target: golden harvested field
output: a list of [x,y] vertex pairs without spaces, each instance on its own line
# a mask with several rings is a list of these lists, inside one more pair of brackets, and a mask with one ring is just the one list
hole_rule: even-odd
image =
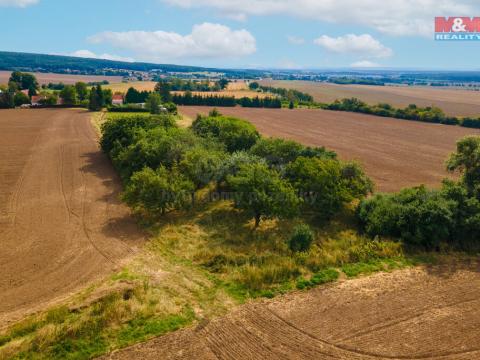
[[[366,172],[375,181],[377,191],[397,191],[403,188],[423,184],[435,187],[440,186],[442,179],[448,176],[444,163],[449,154],[454,151],[456,141],[467,135],[480,135],[480,130],[444,125],[401,120],[354,113],[328,111],[316,109],[257,109],[237,107],[233,108],[219,108],[221,113],[245,119],[253,123],[263,135],[292,139],[311,146],[324,146],[337,152],[342,159],[359,161],[365,168]],[[212,108],[204,107],[180,107],[180,112],[191,119],[195,119],[197,113],[206,114]]]
[[126,83],[122,82],[114,83],[109,83],[111,84],[105,86],[105,88],[110,89],[114,92],[117,92],[126,93],[129,88],[132,87],[139,91],[153,91],[155,87],[156,83],[157,82],[149,81],[133,81],[135,82],[130,82]]
[[[215,92],[192,92],[193,95],[212,96],[232,96],[236,98],[248,97],[253,98],[258,96],[259,98],[272,97],[272,95],[270,94],[258,93],[254,91],[244,90],[228,90],[227,88],[227,90]],[[179,91],[177,92],[172,92],[181,94],[184,92]]]
[[332,102],[337,99],[356,97],[370,104],[376,104],[381,102],[388,103],[397,107],[404,107],[410,104],[415,104],[419,106],[437,106],[450,116],[480,116],[480,92],[474,91],[424,87],[375,86],[355,85],[341,85],[303,81],[278,81],[262,80],[261,85],[290,88],[309,93],[319,102]]
[[[56,83],[73,84],[80,81],[85,82],[100,82],[106,80],[111,83],[120,82],[123,78],[120,76],[105,76],[83,75],[60,74],[46,73],[33,73],[36,77],[40,84]],[[11,71],[0,71],[0,84],[7,84],[11,74]]]
[[[250,91],[246,85],[242,80],[238,82],[234,82],[229,84],[227,89],[222,91],[214,92],[191,92],[195,95],[209,96],[213,95],[222,96],[233,96],[237,98],[246,97],[250,97],[252,98],[257,96],[260,98],[264,98],[272,95],[260,93],[254,91]],[[153,91],[157,82],[149,81],[134,81],[136,82],[120,83],[112,83],[104,87],[110,89],[114,92],[126,93],[129,88],[132,87],[139,91]],[[178,93],[182,94],[183,92],[180,91],[172,93]]]

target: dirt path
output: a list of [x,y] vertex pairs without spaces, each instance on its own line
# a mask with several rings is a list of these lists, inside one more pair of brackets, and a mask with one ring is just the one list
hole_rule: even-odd
[[4,326],[7,322],[68,295],[72,291],[121,266],[123,260],[136,251],[136,247],[142,243],[143,236],[129,215],[129,210],[118,201],[120,183],[108,159],[98,148],[96,135],[91,125],[89,113],[79,110],[0,110],[0,239],[0,326]]
[[480,358],[480,277],[478,265],[468,269],[444,270],[440,268],[403,270],[392,273],[382,273],[300,293],[295,293],[273,300],[243,306],[225,317],[192,329],[187,329],[105,356],[102,360],[203,359],[355,359],[359,360],[388,359],[472,360]]
[[[235,107],[237,108],[220,108],[221,113],[246,119],[252,122],[263,135],[288,138],[313,146],[324,146],[337,152],[342,159],[357,160],[364,166],[367,173],[374,181],[378,191],[397,191],[402,188],[424,184],[434,187],[439,187],[443,178],[448,176],[444,164],[449,154],[455,150],[456,141],[469,134],[480,135],[480,130],[459,127],[400,120],[353,113],[303,109],[292,110],[282,109],[254,109]],[[194,120],[197,113],[207,113],[211,108],[206,107],[180,107],[181,112]]]

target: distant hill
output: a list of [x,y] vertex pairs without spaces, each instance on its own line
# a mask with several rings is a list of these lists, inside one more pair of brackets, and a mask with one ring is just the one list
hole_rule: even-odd
[[249,77],[261,74],[261,72],[250,70],[230,70],[189,66],[165,64],[158,64],[135,62],[126,62],[65,56],[0,51],[0,70],[12,70],[61,73],[70,73],[72,72],[89,75],[123,75],[128,73],[128,71],[143,71],[147,72],[155,70],[160,70],[163,72],[216,72],[225,73],[231,76]]

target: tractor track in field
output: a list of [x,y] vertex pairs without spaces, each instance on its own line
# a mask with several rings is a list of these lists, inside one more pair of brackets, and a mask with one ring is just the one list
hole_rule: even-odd
[[57,302],[91,283],[116,270],[135,253],[144,241],[144,234],[136,225],[127,207],[118,199],[121,188],[120,181],[107,157],[100,151],[88,112],[81,110],[36,110],[0,110],[0,175],[2,179],[0,186],[0,218],[2,226],[0,233],[0,274],[0,329],[30,313]]

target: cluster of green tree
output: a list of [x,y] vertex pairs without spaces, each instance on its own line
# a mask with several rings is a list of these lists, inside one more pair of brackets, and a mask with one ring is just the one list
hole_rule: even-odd
[[[16,71],[11,74],[9,79],[8,86],[4,86],[0,87],[0,108],[11,108],[25,104],[30,104],[30,97],[36,95],[39,88],[38,82],[34,75]],[[24,93],[28,91],[28,95]]]
[[350,85],[354,84],[361,85],[365,85],[384,86],[385,82],[381,80],[376,79],[364,78],[341,77],[340,77],[332,77],[328,79],[328,82],[341,85]]
[[60,83],[56,83],[42,84],[42,89],[57,90],[62,90],[65,86],[65,84],[61,82]]
[[200,81],[196,80],[185,80],[178,78],[170,78],[172,79],[158,81],[160,83],[159,87],[166,84],[168,85],[171,91],[192,91],[205,92],[218,91],[222,90],[226,88],[229,82],[228,80],[223,78],[213,83],[209,80],[204,80]]
[[[64,83],[60,82],[61,83],[54,83],[42,84],[41,87],[43,89],[56,90],[60,91],[63,90],[66,85]],[[86,83],[82,82],[78,82],[75,84],[85,84],[85,86],[89,86],[90,87],[98,85],[108,85],[110,81],[105,80],[104,81],[96,82],[90,82]]]
[[187,105],[208,106],[229,107],[233,107],[237,105],[235,97],[231,96],[224,96],[212,95],[206,96],[194,94],[188,91],[183,94],[175,94],[171,96],[171,101],[178,105]]
[[110,157],[126,185],[123,199],[138,213],[153,218],[174,210],[181,210],[195,206],[196,192],[205,187],[215,187],[220,194],[229,194],[218,198],[231,200],[234,207],[250,214],[257,227],[263,218],[288,218],[312,213],[326,220],[336,213],[346,204],[355,199],[361,199],[372,191],[372,183],[357,164],[342,162],[336,159],[336,154],[321,148],[310,148],[292,141],[268,138],[262,138],[250,123],[239,119],[224,116],[213,110],[208,116],[198,116],[189,129],[178,128],[170,115],[149,115],[119,118],[107,121],[102,128],[101,147]]
[[370,105],[356,98],[350,98],[348,99],[337,100],[332,103],[322,105],[324,109],[339,111],[357,112],[362,113],[385,117],[434,123],[439,123],[449,125],[457,125],[474,128],[480,128],[480,119],[476,119],[466,118],[462,119],[457,117],[446,116],[444,112],[440,109],[435,107],[428,107],[422,108],[412,104],[403,109],[395,108],[388,104],[384,104]]
[[160,98],[158,102],[167,104],[169,103],[173,103],[177,105],[198,106],[234,107],[238,104],[244,107],[273,108],[281,108],[282,104],[280,100],[276,98],[267,98],[261,99],[257,97],[253,98],[253,99],[245,97],[237,100],[234,96],[227,96],[213,95],[205,96],[198,94],[193,94],[189,91],[185,91],[184,94],[171,94],[171,84],[166,82],[159,82],[156,87],[154,92],[143,91],[141,92],[133,88],[129,88],[125,97],[125,103],[129,104],[146,103],[153,94],[159,94]]
[[260,90],[264,92],[279,95],[283,101],[298,103],[312,103],[314,100],[310,94],[304,93],[294,89],[278,88],[267,86],[262,86],[257,82],[252,82],[248,85],[250,89],[255,91]]
[[30,96],[35,95],[39,88],[39,84],[36,78],[33,74],[28,73],[24,73],[17,71],[11,73],[9,81],[9,85],[13,84],[20,90],[28,90]]
[[127,104],[136,104],[145,103],[147,99],[151,92],[147,91],[139,91],[132,87],[130,87],[127,91],[124,101]]
[[268,97],[260,99],[259,97],[252,98],[246,97],[244,97],[239,99],[238,98],[237,102],[240,106],[244,107],[261,108],[281,108],[282,106],[282,101],[278,98],[276,97],[272,98]]
[[461,172],[462,176],[460,181],[456,182],[448,180],[444,180],[441,190],[430,190],[422,186],[404,190],[396,194],[379,194],[360,203],[358,210],[358,216],[366,233],[371,236],[383,236],[397,238],[403,240],[405,244],[430,250],[439,249],[445,244],[452,247],[468,250],[479,250],[480,240],[480,137],[469,137],[457,142],[457,152],[451,155],[447,163],[447,170]]
[[[100,84],[89,89],[87,84],[83,82],[78,82],[74,85],[62,85],[60,90],[38,92],[39,88],[38,82],[34,75],[27,73],[13,72],[10,78],[8,87],[0,88],[0,108],[11,108],[31,103],[31,97],[38,94],[42,96],[40,104],[46,106],[53,106],[58,104],[58,98],[62,99],[63,106],[81,106],[90,108],[92,110],[98,110],[105,106],[111,105],[113,95],[111,89],[102,89]],[[28,95],[21,91],[22,90],[28,90]]]
[[97,111],[104,107],[112,104],[113,92],[109,89],[102,89],[101,84],[88,89],[87,84],[80,82],[73,85],[66,85],[59,93],[59,97],[63,100],[63,105],[70,106],[75,106],[77,105],[90,108],[90,110]]

